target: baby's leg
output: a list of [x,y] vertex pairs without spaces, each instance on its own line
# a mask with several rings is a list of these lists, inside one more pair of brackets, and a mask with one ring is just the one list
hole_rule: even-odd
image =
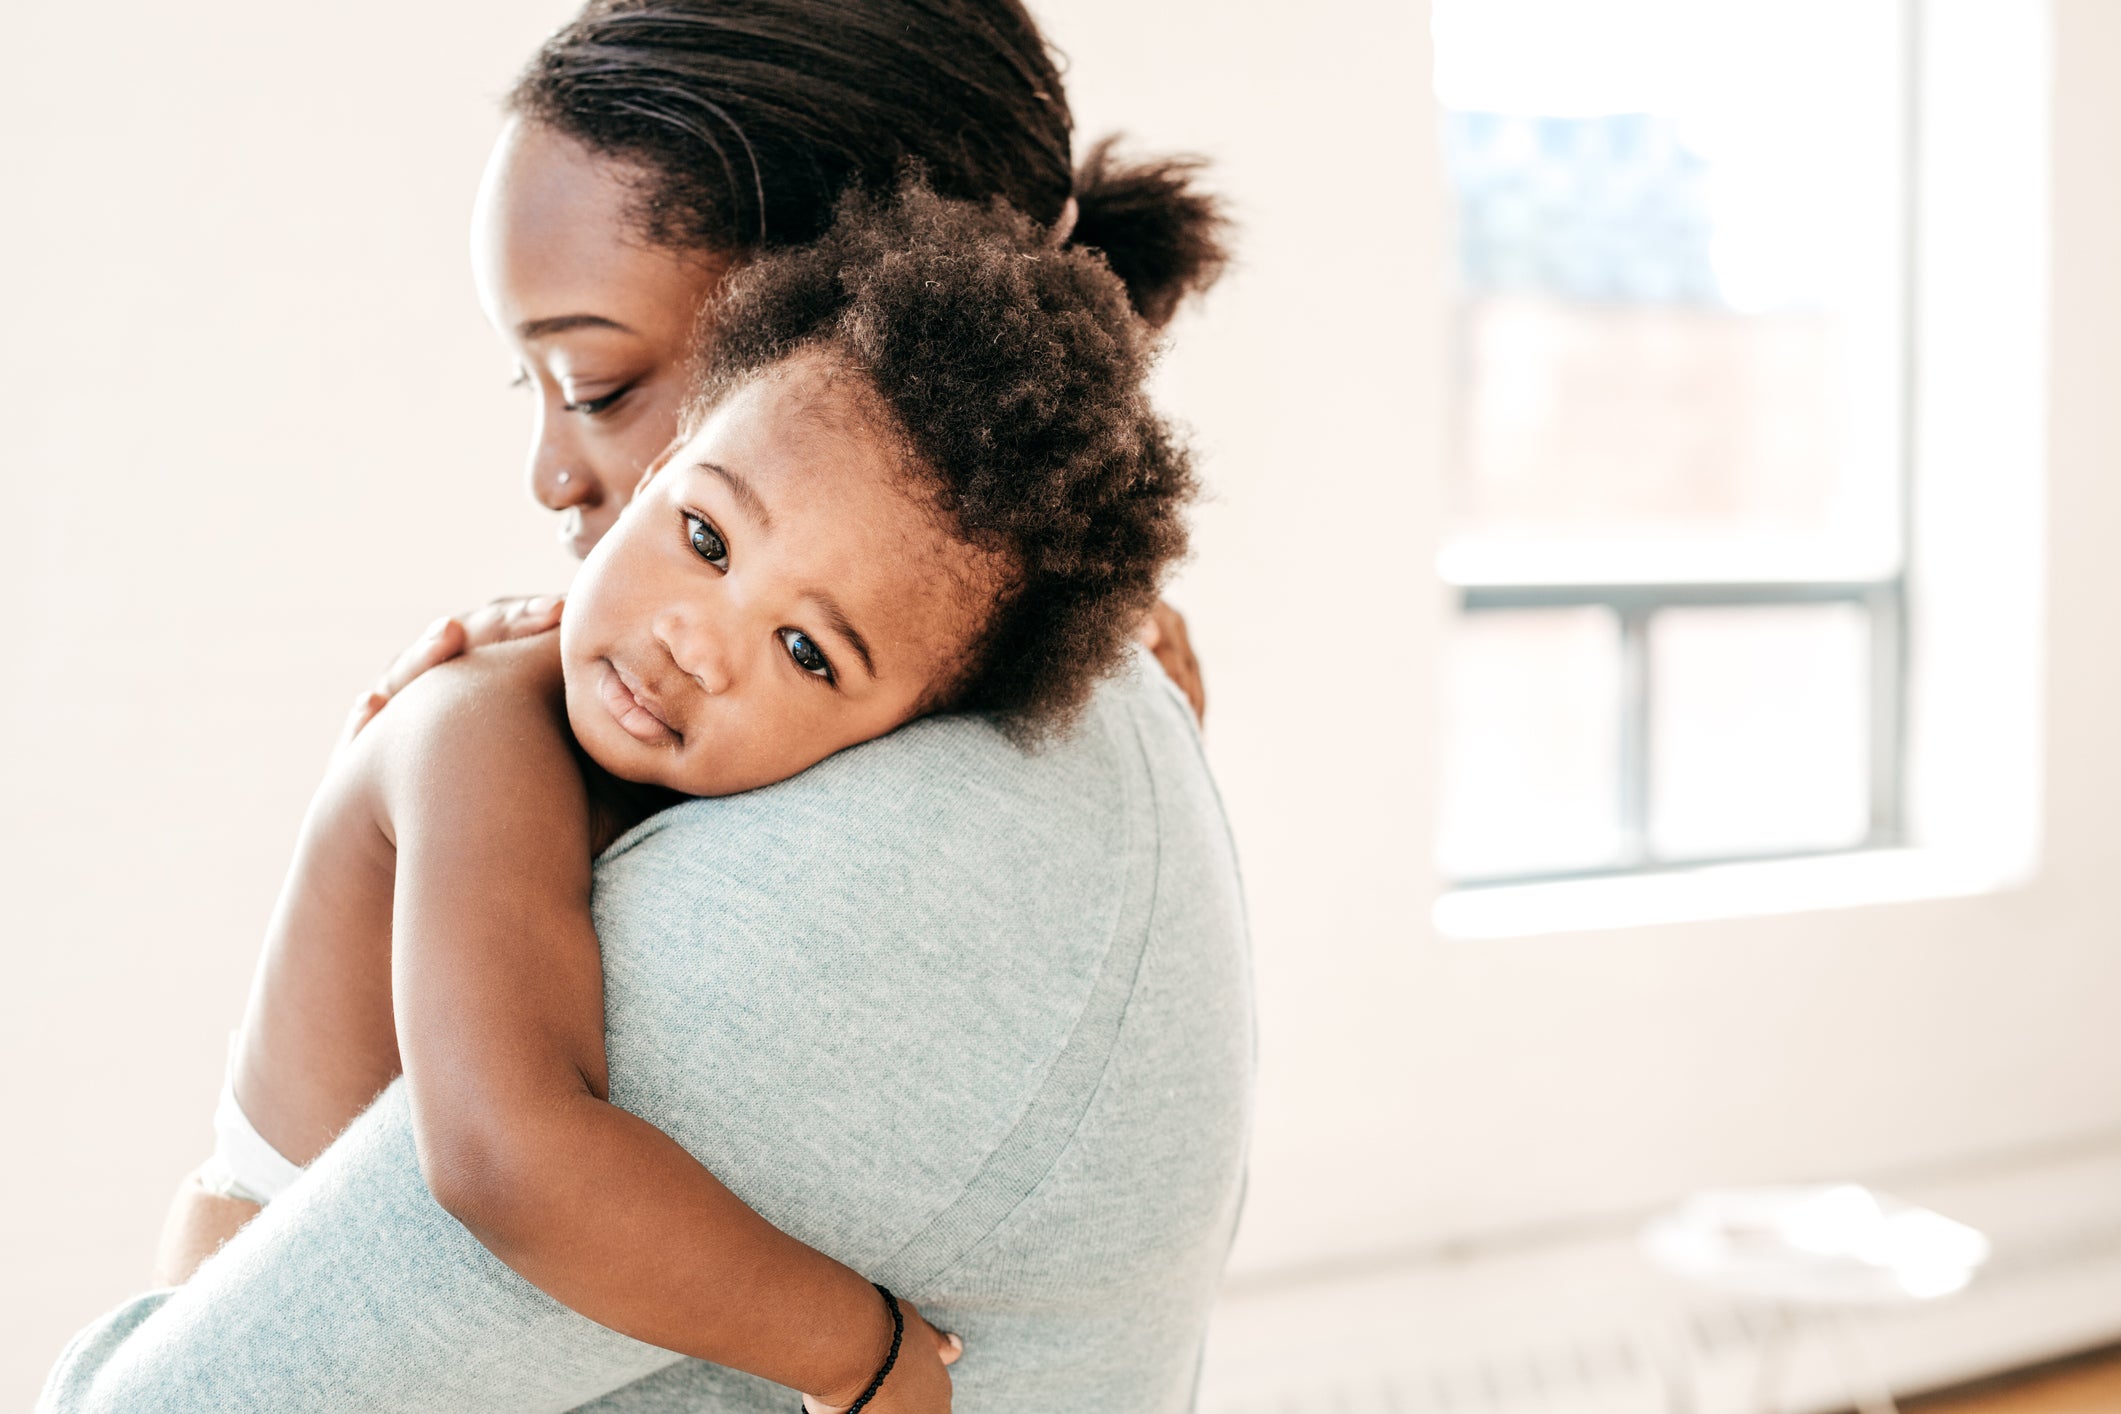
[[400,1071],[390,983],[390,948],[395,849],[380,825],[361,776],[342,756],[327,775],[304,821],[295,854],[272,918],[231,1067],[234,1103],[257,1135],[293,1165],[307,1165]]

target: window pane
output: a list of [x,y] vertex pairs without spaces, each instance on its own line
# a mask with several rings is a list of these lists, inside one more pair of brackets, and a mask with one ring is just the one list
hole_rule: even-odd
[[1617,828],[1619,660],[1617,622],[1602,608],[1480,613],[1459,619],[1452,636],[1444,718],[1443,811],[1438,863],[1446,876],[1461,879],[1596,866],[1614,861],[1619,843]]
[[1454,582],[1875,577],[1897,566],[1902,352],[1902,39],[1894,0],[1436,0],[1437,82],[1458,222],[1457,390],[1452,431],[1452,523],[1442,568]]
[[1662,610],[1650,620],[1650,831],[1652,852],[1667,858],[1848,847],[1863,842],[1868,826],[1868,627],[1866,611],[1851,604],[1794,607]]

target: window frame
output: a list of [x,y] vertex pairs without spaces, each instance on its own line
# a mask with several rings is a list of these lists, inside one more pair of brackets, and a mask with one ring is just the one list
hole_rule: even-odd
[[[1912,611],[1910,585],[1916,552],[1914,515],[1920,348],[1923,82],[1925,0],[1899,0],[1901,186],[1898,348],[1900,362],[1895,512],[1899,567],[1887,576],[1847,578],[1452,583],[1458,618],[1518,611],[1600,608],[1613,616],[1619,645],[1616,820],[1620,851],[1611,863],[1573,868],[1486,873],[1443,878],[1446,890],[1479,890],[1662,873],[1717,866],[1818,858],[1905,847],[1908,843],[1908,712]],[[1867,630],[1867,827],[1853,845],[1662,856],[1652,847],[1649,825],[1651,774],[1651,620],[1662,610],[1681,608],[1771,608],[1845,603],[1863,609]]]

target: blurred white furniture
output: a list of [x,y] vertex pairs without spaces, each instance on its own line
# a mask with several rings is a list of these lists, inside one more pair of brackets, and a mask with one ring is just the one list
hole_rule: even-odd
[[[1989,1255],[1990,1245],[1983,1233],[1922,1208],[1854,1184],[1724,1190],[1697,1194],[1643,1228],[1641,1247],[1653,1265],[1701,1289],[1764,1308],[1768,1318],[1757,1347],[1756,1406],[1761,1414],[1775,1414],[1786,1367],[1801,1340],[1814,1335],[1828,1343],[1849,1397],[1864,1414],[1895,1414],[1892,1392],[1865,1360],[1850,1317],[1861,1309],[1935,1301],[1963,1289]],[[1689,1414],[1699,1405],[1690,1368],[1668,1374],[1668,1403],[1673,1414]]]

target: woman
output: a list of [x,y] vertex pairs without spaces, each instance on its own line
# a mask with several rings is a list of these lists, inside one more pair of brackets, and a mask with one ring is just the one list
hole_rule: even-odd
[[[629,1046],[639,1062],[630,1105],[716,1164],[771,1219],[937,1306],[973,1343],[967,1387],[1045,1407],[1180,1407],[1234,1207],[1247,1032],[1234,883],[1217,810],[1186,733],[1140,684],[1101,707],[1101,725],[1067,748],[1025,760],[964,722],[875,744],[750,810],[674,813],[599,875],[617,1098],[625,1096]],[[1035,29],[1013,4],[598,5],[546,47],[519,87],[479,205],[481,295],[540,397],[531,481],[579,553],[601,533],[674,423],[693,311],[747,250],[814,236],[841,185],[888,182],[910,155],[946,193],[1001,196],[1043,220],[1105,250],[1145,313],[1160,320],[1217,266],[1213,209],[1187,190],[1182,166],[1118,171],[1097,152],[1071,199],[1066,109]],[[203,1407],[301,1404],[275,1360],[283,1343],[301,1343],[321,1401],[440,1407],[565,1407],[607,1390],[618,1407],[751,1407],[755,1385],[589,1329],[468,1255],[406,1174],[399,1113],[389,1099],[184,1298],[146,1297],[77,1343],[52,1385],[55,1407],[122,1407],[124,1392],[196,1390]],[[850,975],[904,973],[915,940],[927,949],[940,1016],[869,1018],[869,1035],[802,1029]],[[790,994],[786,975],[820,910],[734,901],[697,876],[704,845],[747,881],[779,875],[838,905],[839,967]],[[742,1125],[696,1085],[705,1072],[777,1057],[757,1087],[820,1106],[823,1121]],[[718,977],[673,969],[677,954],[696,965],[707,922],[719,956],[789,1008],[704,1036],[696,1016],[721,999]],[[470,642],[547,626],[534,604],[480,616],[417,645],[354,716],[355,728],[405,679]],[[855,1062],[916,1104],[922,1123],[846,1082]],[[380,1333],[343,1330],[348,1303],[376,1313],[380,1290],[405,1301]],[[455,1338],[402,1339],[443,1310],[471,1326]],[[348,1230],[398,1234],[400,1244],[364,1245],[350,1266]],[[903,874],[887,892],[897,917],[877,919],[879,872]],[[1149,1153],[1188,1125],[1197,1129],[1185,1153]],[[212,1201],[194,1194],[187,1207],[196,1234]],[[200,1347],[200,1307],[214,1310],[215,1337]],[[296,1279],[301,1301],[266,1298]]]

